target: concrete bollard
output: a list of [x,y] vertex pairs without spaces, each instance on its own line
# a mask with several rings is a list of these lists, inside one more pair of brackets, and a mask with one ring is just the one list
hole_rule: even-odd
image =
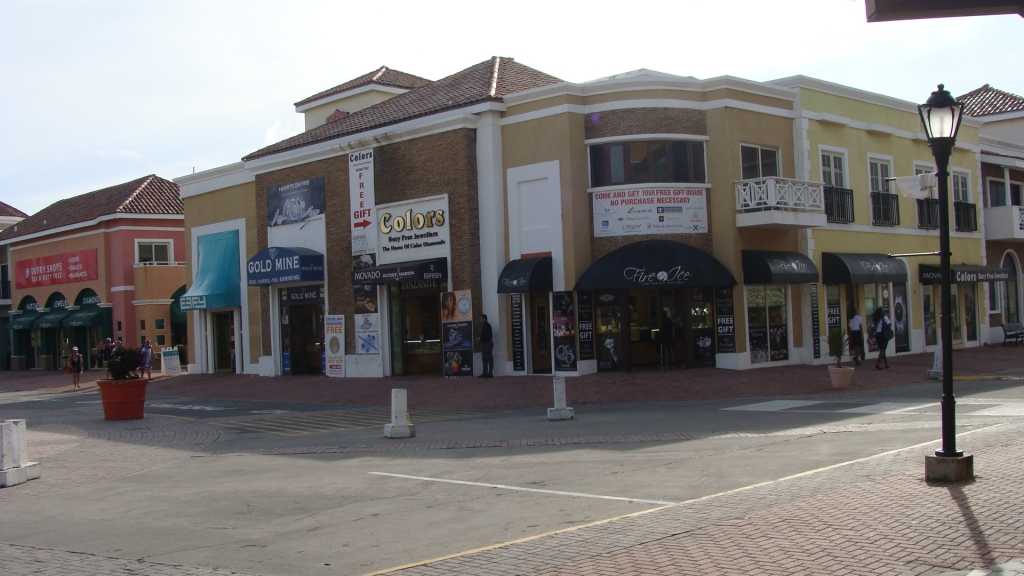
[[553,421],[560,420],[569,420],[574,419],[574,409],[566,406],[566,399],[565,376],[556,376],[553,378],[554,398],[554,408],[548,408],[548,419]]
[[0,487],[7,487],[23,483],[41,476],[41,467],[38,462],[28,462],[27,447],[27,430],[24,418],[16,420],[8,420],[0,424]]
[[408,420],[407,389],[392,389],[391,416],[391,422],[384,425],[384,436],[387,438],[409,438],[415,436],[415,426]]

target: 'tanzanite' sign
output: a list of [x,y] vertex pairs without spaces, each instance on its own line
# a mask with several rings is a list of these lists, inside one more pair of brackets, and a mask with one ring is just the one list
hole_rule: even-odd
[[324,278],[324,256],[310,249],[302,248],[293,248],[271,247],[259,252],[250,259],[247,264],[247,282],[249,286],[259,286],[297,282],[322,282]]

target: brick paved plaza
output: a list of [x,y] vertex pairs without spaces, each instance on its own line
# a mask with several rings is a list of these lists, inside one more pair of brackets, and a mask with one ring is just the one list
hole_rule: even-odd
[[[448,383],[405,379],[369,383],[366,390],[324,379],[183,377],[151,383],[145,420],[104,422],[94,393],[68,393],[66,383],[38,373],[16,379],[1,377],[0,418],[28,418],[30,455],[44,465],[42,478],[0,492],[0,574],[122,575],[317,574],[786,574],[1024,574],[1024,357],[1019,350],[995,348],[959,355],[958,376],[1000,371],[957,381],[959,445],[976,456],[976,480],[954,485],[930,485],[923,481],[923,459],[938,446],[937,383],[913,383],[916,357],[896,360],[888,383],[858,372],[853,391],[839,394],[801,378],[803,368],[734,373],[714,370],[628,375],[571,384],[570,401],[580,407],[576,422],[548,423],[543,416],[544,392],[549,383],[539,378],[512,392],[510,379],[456,382],[447,395],[433,394]],[[463,399],[463,410],[435,409],[412,440],[386,441],[377,425],[359,424],[379,417],[375,395],[399,382],[426,405],[444,406]],[[598,406],[590,396],[604,390],[635,391],[645,402]],[[273,423],[322,421],[329,416],[342,425],[275,433]],[[123,514],[108,509],[119,500],[128,506]]]

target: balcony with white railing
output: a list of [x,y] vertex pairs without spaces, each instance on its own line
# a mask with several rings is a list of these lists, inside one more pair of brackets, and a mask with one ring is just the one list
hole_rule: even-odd
[[775,177],[735,181],[737,220],[737,227],[798,228],[824,227],[827,223],[824,195],[822,183]]
[[985,234],[986,240],[1024,241],[1024,207],[1011,205],[985,208],[984,213]]

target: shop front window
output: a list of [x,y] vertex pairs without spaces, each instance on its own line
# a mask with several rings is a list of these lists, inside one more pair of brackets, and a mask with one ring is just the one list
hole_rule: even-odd
[[747,310],[751,360],[751,364],[788,360],[788,340],[786,294],[786,287],[779,285],[770,285],[766,286],[747,286]]

